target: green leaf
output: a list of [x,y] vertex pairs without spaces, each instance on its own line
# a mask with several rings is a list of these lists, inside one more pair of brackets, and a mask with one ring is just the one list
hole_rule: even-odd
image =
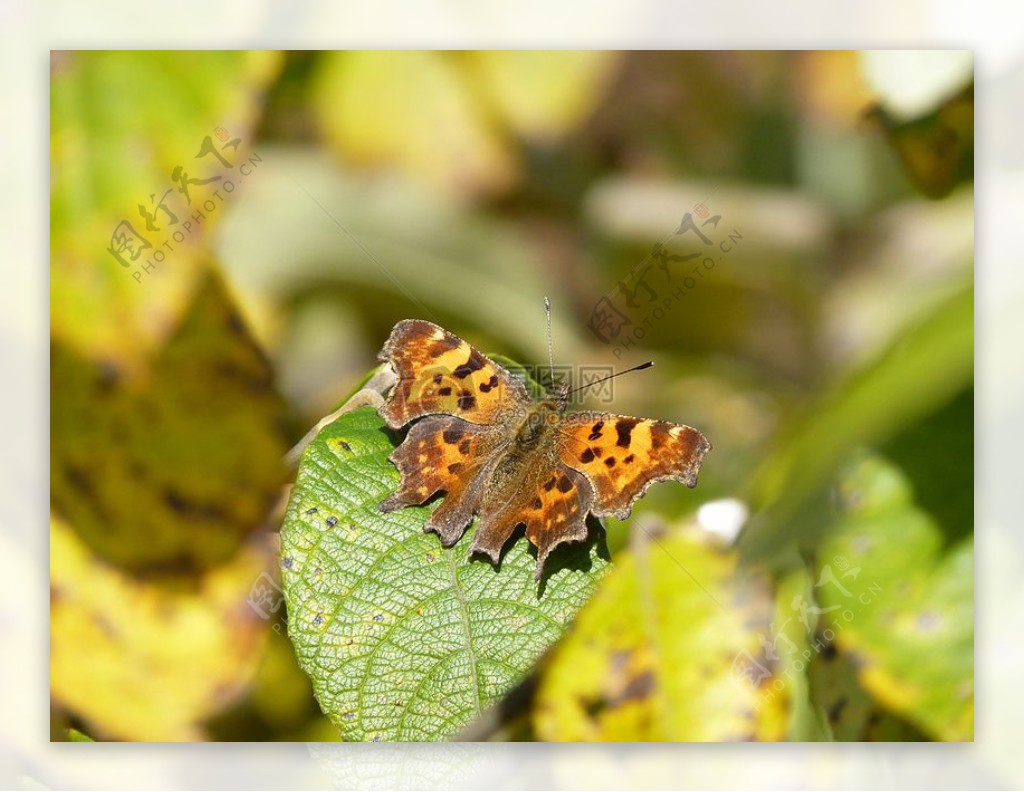
[[538,587],[534,579],[535,549],[521,536],[508,547],[498,569],[486,561],[467,559],[473,528],[452,548],[444,549],[435,535],[422,532],[430,507],[413,507],[389,514],[379,513],[378,504],[398,486],[399,474],[387,458],[397,442],[373,409],[364,407],[345,414],[326,426],[304,452],[282,529],[282,574],[288,609],[288,631],[301,666],[311,678],[319,704],[347,740],[437,740],[452,735],[505,695],[563,633],[591,592],[607,564],[603,541],[562,547],[549,559],[550,571]]
[[841,467],[858,449],[885,442],[944,406],[972,382],[974,361],[974,300],[973,273],[968,273],[942,303],[902,335],[874,361],[852,373],[834,387],[807,413],[798,414],[778,452],[766,459],[752,485],[750,499],[760,510],[739,540],[745,556],[755,559],[769,558],[800,543],[806,543],[820,535],[822,510],[828,508],[828,491]]
[[883,707],[942,741],[973,739],[974,670],[973,665],[973,538],[968,538],[943,551],[943,533],[931,517],[915,506],[907,481],[899,470],[879,458],[865,458],[845,477],[840,492],[845,513],[828,541],[822,546],[817,589],[821,606],[830,612],[822,615],[818,631],[832,629],[838,649],[849,654],[857,666],[860,683]]
[[576,628],[558,647],[538,689],[535,719],[537,734],[545,740],[660,741],[778,740],[785,736],[790,692],[765,655],[761,638],[770,634],[776,608],[767,576],[751,569],[737,570],[735,552],[709,546],[706,541],[678,534],[639,543],[634,550],[621,556],[599,592],[581,613]]
[[82,732],[74,728],[69,728],[67,731],[69,741],[74,742],[96,742],[93,738]]
[[808,678],[812,698],[818,709],[820,722],[832,740],[846,742],[927,741],[927,736],[885,710],[863,687],[858,680],[856,664],[845,653],[837,652],[833,648],[816,655],[808,667]]

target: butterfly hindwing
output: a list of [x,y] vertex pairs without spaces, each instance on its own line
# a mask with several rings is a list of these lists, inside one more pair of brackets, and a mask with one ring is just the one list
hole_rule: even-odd
[[401,482],[396,492],[380,504],[380,511],[389,512],[411,505],[421,505],[439,492],[445,492],[445,497],[428,519],[425,530],[437,532],[445,546],[451,546],[459,539],[475,513],[480,507],[501,440],[491,428],[479,426],[451,416],[430,416],[416,423],[409,431],[405,441],[392,452],[390,459],[401,473]]
[[525,524],[527,538],[537,547],[537,564],[535,577],[539,579],[546,559],[552,550],[563,542],[583,541],[587,536],[586,518],[592,507],[593,493],[591,486],[583,475],[561,464],[555,464],[534,470],[528,480],[528,487],[512,480],[502,491],[490,493],[477,519],[477,527],[471,552],[487,554],[496,564],[504,545],[519,524]]

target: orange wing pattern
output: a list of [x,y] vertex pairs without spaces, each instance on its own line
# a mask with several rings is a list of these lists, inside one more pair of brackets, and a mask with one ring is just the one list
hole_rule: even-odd
[[451,546],[461,537],[476,511],[480,508],[489,478],[498,457],[494,452],[501,440],[490,427],[482,427],[451,416],[432,416],[418,422],[410,429],[404,442],[393,451],[389,458],[397,467],[402,477],[398,490],[379,505],[381,512],[392,512],[410,505],[422,504],[442,490],[447,494],[428,519],[425,530],[437,532],[445,546]]
[[698,470],[711,445],[699,431],[688,426],[660,421],[597,413],[570,413],[564,417],[557,442],[559,456],[564,464],[586,475],[593,486],[595,498],[593,513],[599,516],[611,515],[619,519],[628,518],[633,503],[653,482],[669,479],[677,480],[692,488],[696,485]]
[[477,520],[477,529],[470,552],[486,554],[497,564],[504,545],[520,523],[525,524],[527,537],[537,548],[537,564],[535,578],[540,580],[545,560],[553,549],[563,542],[583,541],[587,536],[586,518],[593,504],[593,490],[584,476],[562,465],[555,465],[546,474],[529,479],[540,483],[536,487],[524,488],[519,481],[510,480],[502,492],[490,493]]
[[411,420],[425,415],[446,414],[457,416],[475,424],[492,424],[504,412],[530,403],[524,384],[461,339],[438,326],[423,320],[405,320],[396,324],[380,355],[380,359],[390,362],[398,379],[381,413],[391,428],[399,428]]

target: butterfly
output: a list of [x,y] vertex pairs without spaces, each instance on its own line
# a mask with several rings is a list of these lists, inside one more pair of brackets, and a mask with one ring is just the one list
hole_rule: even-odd
[[397,380],[379,412],[394,431],[411,424],[404,440],[389,457],[402,476],[397,491],[378,505],[383,513],[425,503],[441,491],[445,495],[426,521],[425,530],[437,533],[444,547],[455,545],[475,517],[477,526],[469,554],[481,553],[497,564],[504,546],[520,523],[537,551],[536,579],[540,579],[546,558],[559,544],[587,539],[587,514],[628,518],[633,504],[656,481],[674,479],[694,488],[701,462],[712,446],[700,431],[685,425],[597,412],[566,412],[568,387],[539,399],[531,397],[523,381],[447,330],[425,320],[404,320],[396,324],[379,357],[393,368]]

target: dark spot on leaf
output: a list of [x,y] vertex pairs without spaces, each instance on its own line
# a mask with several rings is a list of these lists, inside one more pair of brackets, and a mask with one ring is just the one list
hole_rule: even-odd
[[165,503],[174,511],[180,514],[191,511],[192,507],[185,499],[185,498],[176,491],[168,489],[164,494]]
[[383,621],[385,619],[384,618],[383,614],[377,613],[379,614],[376,614],[372,617],[373,621],[378,623]]
[[381,742],[383,739],[382,735],[378,733],[373,736],[372,741],[373,742]]
[[313,571],[313,575],[315,576],[319,576],[322,574],[322,570],[320,567],[316,567]]
[[572,483],[568,477],[563,475],[558,482],[558,487],[559,491],[565,493],[571,490],[573,487]]
[[590,697],[582,698],[581,702],[584,711],[588,718],[595,720],[600,713],[607,708],[608,704],[607,700],[601,695],[596,697]]
[[112,390],[117,384],[120,378],[120,374],[116,365],[109,361],[103,361],[100,365],[98,384],[100,393],[107,393]]
[[356,715],[355,713],[351,712],[347,713],[346,713],[342,716],[343,720],[348,721],[355,719]]
[[336,526],[338,522],[338,518],[334,516],[329,516],[326,521],[327,525],[332,528]]
[[604,421],[599,421],[593,425],[592,430],[589,436],[587,440],[594,441],[599,440],[602,435],[602,429],[604,425]]
[[604,464],[609,468],[614,467],[616,463],[616,459],[613,457],[609,457],[604,460]]
[[280,564],[283,568],[287,569],[291,569],[293,566],[293,559],[290,557],[285,557],[280,560]]
[[452,388],[447,386],[443,388],[440,388],[438,392],[440,396],[444,396],[445,397],[450,396],[452,392]]
[[458,428],[448,428],[443,433],[443,440],[449,444],[457,444],[463,436],[463,431]]
[[351,446],[344,440],[338,440],[338,445],[347,452],[351,452]]
[[227,315],[228,325],[232,332],[239,335],[244,335],[246,330],[245,325],[238,313],[234,311],[229,311]]
[[433,562],[435,559],[433,553],[427,553],[426,558],[428,562]]
[[320,626],[323,622],[323,614],[318,613],[313,620],[313,626]]
[[580,456],[580,461],[583,463],[588,463],[593,461],[595,455],[591,449],[587,447]]
[[458,407],[462,410],[467,411],[473,409],[476,404],[476,399],[469,391],[463,391],[458,400]]
[[640,674],[632,678],[618,696],[616,696],[615,703],[617,705],[630,700],[641,700],[648,696],[654,689],[654,678],[652,673],[648,671]]
[[627,448],[630,446],[631,434],[635,426],[639,423],[639,419],[629,418],[618,419],[615,425],[617,436],[617,446]]
[[827,715],[830,723],[835,723],[839,720],[841,713],[847,702],[847,698],[844,696],[838,699],[828,710]]
[[305,515],[308,516],[315,514],[318,510],[317,507],[311,507],[305,511]]

